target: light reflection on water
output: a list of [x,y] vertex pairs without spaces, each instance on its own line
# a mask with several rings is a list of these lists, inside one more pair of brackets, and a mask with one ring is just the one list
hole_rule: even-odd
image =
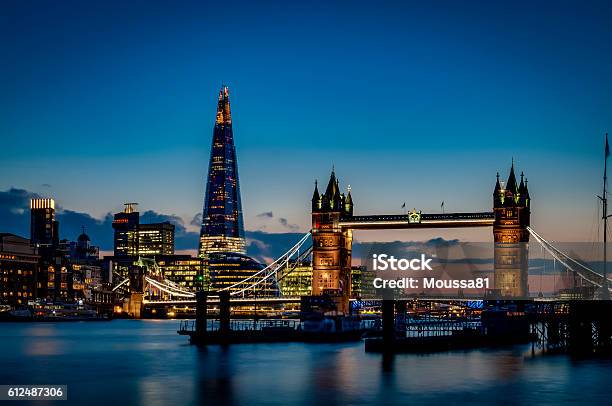
[[0,384],[68,384],[69,400],[89,404],[254,404],[353,404],[460,403],[481,404],[502,403],[523,404],[528,403],[555,404],[573,401],[579,403],[608,403],[608,387],[612,374],[612,361],[575,361],[565,356],[532,356],[529,346],[490,350],[462,351],[421,355],[398,355],[390,359],[364,352],[363,343],[333,344],[270,344],[199,348],[187,344],[186,338],[176,334],[178,323],[174,321],[140,321],[118,320],[110,322],[30,324],[26,323],[0,323]]

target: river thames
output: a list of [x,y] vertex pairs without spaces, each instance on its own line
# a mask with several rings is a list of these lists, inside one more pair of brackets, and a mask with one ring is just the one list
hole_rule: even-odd
[[168,404],[250,405],[259,404],[281,405],[344,404],[348,405],[387,404],[493,404],[558,404],[562,403],[609,404],[612,360],[575,360],[563,355],[551,356],[531,355],[531,346],[518,346],[500,349],[461,351],[421,355],[398,355],[384,363],[380,354],[365,354],[362,342],[341,344],[266,344],[200,348],[189,345],[186,338],[176,334],[179,322],[172,320],[116,320],[109,322],[39,323],[2,323],[0,341],[1,354],[0,384],[47,384],[68,385],[68,400],[85,404],[138,404],[145,405]]

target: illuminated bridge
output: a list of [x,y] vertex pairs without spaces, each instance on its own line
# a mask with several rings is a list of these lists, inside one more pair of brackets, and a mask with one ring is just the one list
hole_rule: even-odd
[[[291,273],[295,268],[296,261],[290,259],[295,258],[299,250],[304,249],[299,257],[311,256],[312,251],[309,246],[310,233],[307,233],[287,252],[258,273],[235,284],[239,289],[230,292],[231,300],[235,305],[264,304],[292,304],[300,303],[300,297],[284,296],[281,289],[277,296],[262,296],[257,294],[257,288],[266,280],[270,279],[277,280],[281,274],[285,276]],[[180,286],[175,283],[165,279],[159,274],[148,271],[144,277],[145,287],[145,292],[150,292],[143,298],[143,304],[148,305],[186,305],[193,306],[195,302],[195,292]],[[585,286],[599,288],[603,287],[603,275],[595,271],[557,248],[529,226],[528,231],[538,244],[565,270],[572,273],[583,282]],[[445,301],[474,300],[469,298],[445,297],[421,297],[417,299],[427,301]],[[116,283],[115,291],[129,286],[130,282],[128,277]],[[218,297],[212,291],[208,300],[212,305],[219,302]],[[543,297],[535,300],[548,301],[553,299]],[[229,286],[222,290],[229,290]]]
[[422,228],[489,227],[493,226],[495,218],[494,212],[458,213],[434,214],[418,212],[414,209],[412,212],[402,215],[375,215],[359,216],[341,217],[339,224],[342,227],[356,230],[365,229],[369,230],[378,229],[403,229]]
[[[291,274],[304,260],[312,263],[312,296],[324,294],[334,298],[340,311],[345,312],[348,307],[350,296],[350,279],[352,247],[352,230],[361,230],[480,227],[492,227],[494,246],[493,270],[495,290],[501,299],[529,299],[528,274],[528,257],[530,236],[538,244],[546,255],[580,283],[580,288],[590,288],[590,292],[609,290],[610,281],[581,261],[562,251],[530,227],[530,198],[526,180],[521,173],[520,184],[516,181],[513,165],[508,180],[503,186],[498,177],[493,196],[493,212],[443,213],[424,213],[414,210],[402,215],[353,215],[353,203],[350,187],[346,196],[340,192],[339,183],[333,171],[325,193],[320,193],[316,185],[312,200],[312,230],[304,235],[281,256],[256,273],[218,291],[211,291],[208,298],[211,303],[218,301],[217,292],[229,290],[232,303],[238,304],[277,303],[298,303],[300,298],[284,294],[279,281]],[[131,278],[116,278],[115,291],[133,299],[136,289],[136,298],[142,305],[181,304],[195,304],[195,292],[166,279],[153,260],[142,259],[143,271],[138,281]],[[264,293],[262,287],[271,283],[277,287],[276,294]],[[419,297],[419,300],[459,300],[456,298],[429,298]]]

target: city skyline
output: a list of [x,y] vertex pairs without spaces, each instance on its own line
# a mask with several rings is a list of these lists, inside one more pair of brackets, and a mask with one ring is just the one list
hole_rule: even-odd
[[[438,211],[443,200],[447,211],[490,210],[496,171],[506,178],[513,156],[519,170],[528,171],[533,198],[534,226],[547,236],[559,240],[595,241],[598,193],[600,186],[604,134],[611,121],[612,102],[605,97],[612,89],[609,69],[611,30],[607,22],[610,11],[606,3],[588,5],[526,6],[510,9],[485,3],[458,6],[448,3],[444,12],[431,13],[426,6],[385,4],[375,9],[361,4],[345,11],[340,4],[315,6],[312,10],[284,10],[271,5],[259,9],[243,3],[231,17],[215,18],[223,13],[219,5],[186,4],[158,27],[154,21],[167,7],[162,3],[152,4],[143,15],[134,3],[123,8],[98,4],[95,12],[75,3],[65,2],[25,11],[18,3],[10,3],[6,14],[15,17],[2,28],[14,39],[0,45],[10,61],[0,71],[12,80],[0,103],[7,115],[0,123],[5,148],[0,152],[0,199],[4,231],[18,230],[23,217],[20,193],[55,198],[65,222],[74,221],[61,237],[76,238],[82,222],[92,222],[120,210],[124,201],[138,201],[152,219],[169,216],[186,229],[176,244],[185,248],[199,227],[194,219],[200,211],[217,89],[223,81],[231,86],[246,230],[270,233],[297,233],[309,230],[309,202],[314,180],[325,181],[333,164],[343,184],[352,186],[356,213],[402,213],[402,204],[429,212]],[[356,240],[395,239],[411,240],[439,236],[476,240],[492,237],[486,232],[356,233]],[[72,37],[71,31],[85,31],[83,38]],[[337,18],[346,11],[352,15],[350,21]],[[301,26],[295,16],[300,14],[309,23]],[[571,22],[581,29],[563,30]],[[27,32],[16,22],[26,19]],[[100,29],[84,30],[85,23]],[[113,30],[103,29],[113,20]]]
[[518,1],[313,0],[309,1],[109,0],[3,0],[0,16],[0,305],[1,338],[0,400],[65,400],[77,404],[429,405],[494,404],[501,395],[506,404],[606,404],[611,399],[607,381],[612,374],[612,281],[608,168],[612,123],[612,0]]

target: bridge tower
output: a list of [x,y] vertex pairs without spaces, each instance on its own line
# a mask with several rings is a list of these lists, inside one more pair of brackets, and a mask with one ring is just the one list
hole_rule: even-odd
[[530,198],[526,179],[522,172],[520,184],[518,186],[514,170],[514,163],[512,162],[509,177],[505,185],[500,184],[498,172],[493,198],[493,202],[495,218],[493,229],[495,247],[494,252],[494,285],[497,294],[504,298],[527,298],[529,294],[528,283],[528,251],[529,233],[527,228],[530,224]]
[[333,169],[325,193],[319,194],[318,187],[316,183],[312,201],[312,227],[313,251],[312,296],[328,295],[334,299],[338,311],[348,314],[351,283],[352,230],[340,226],[340,218],[353,215],[353,204],[349,186],[347,196],[340,192],[339,183]]
[[139,258],[138,265],[130,267],[129,275],[130,293],[129,299],[127,303],[127,309],[124,304],[124,310],[133,318],[140,319],[142,314],[144,295],[144,290],[145,267],[140,257]]

